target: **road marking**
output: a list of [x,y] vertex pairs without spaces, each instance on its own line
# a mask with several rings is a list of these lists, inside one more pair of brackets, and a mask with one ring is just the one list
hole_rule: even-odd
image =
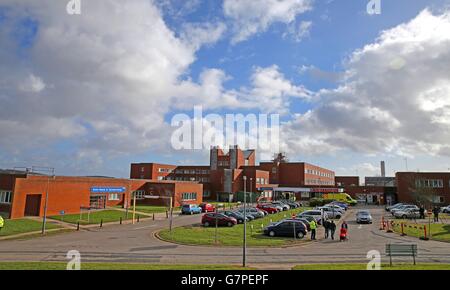
[[359,224],[358,229],[362,229],[362,225],[360,225]]
[[142,227],[134,228],[134,230],[138,230],[143,229],[155,227],[157,225],[149,225],[151,226],[146,226]]

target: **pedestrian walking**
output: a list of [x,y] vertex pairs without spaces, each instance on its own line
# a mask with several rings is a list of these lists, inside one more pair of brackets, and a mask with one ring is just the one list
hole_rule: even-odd
[[311,240],[316,240],[316,233],[317,225],[315,221],[316,220],[312,220],[309,224],[310,224],[311,234]]
[[341,227],[342,228],[344,228],[348,230],[348,225],[345,220],[344,222],[343,220]]
[[325,230],[325,239],[328,239],[329,235],[329,229],[330,221],[326,220],[323,221],[323,226]]
[[331,239],[334,240],[334,237],[336,229],[336,225],[333,220],[332,220],[329,225],[330,235],[331,235]]
[[425,209],[423,205],[421,205],[419,209],[420,219],[425,219]]
[[0,231],[3,229],[4,225],[4,220],[2,216],[0,216]]
[[439,222],[439,214],[440,210],[436,205],[433,210],[434,218],[434,222]]

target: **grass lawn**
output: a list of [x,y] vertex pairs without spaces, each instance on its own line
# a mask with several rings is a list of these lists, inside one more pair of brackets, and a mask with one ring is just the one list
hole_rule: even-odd
[[[367,270],[367,264],[335,264],[331,263],[329,264],[312,264],[298,265],[293,268],[293,270]],[[409,264],[394,264],[392,267],[388,265],[384,264],[381,267],[382,270],[450,270],[450,264],[419,264],[415,265]]]
[[80,218],[80,214],[75,214],[60,216],[53,216],[49,217],[50,219],[61,220],[69,223],[76,224],[79,220],[81,225],[92,224],[100,224],[101,220],[103,220],[103,223],[114,222],[119,222],[121,216],[123,220],[127,220],[132,219],[132,214],[131,210],[128,214],[128,218],[126,217],[126,213],[122,211],[116,210],[102,210],[100,211],[94,211],[90,212],[89,217],[89,222],[88,220],[88,216],[87,212],[83,212],[81,221]]
[[[306,240],[307,240],[306,236],[303,240],[294,240],[294,238],[284,237],[275,237],[271,238],[263,235],[261,230],[270,223],[270,219],[274,222],[284,219],[286,215],[289,219],[294,212],[295,214],[310,208],[300,208],[267,216],[247,223],[247,246],[280,246],[287,245]],[[162,239],[184,244],[199,245],[215,245],[215,227],[204,227],[198,224],[199,225],[179,227],[172,230],[172,236],[168,230],[163,230],[158,234]],[[241,246],[243,237],[243,225],[241,224],[233,227],[219,227],[217,231],[217,237],[218,245],[229,246]],[[201,219],[199,215],[199,223]]]
[[[5,224],[3,229],[0,232],[0,236],[7,236],[30,232],[39,231],[42,229],[42,222],[26,219],[17,219],[11,220],[7,219],[9,220],[5,220]],[[60,228],[60,226],[58,225],[52,224],[48,221],[46,224],[46,229],[53,229]]]
[[[81,262],[81,270],[248,270],[252,268],[243,268],[238,266],[228,265],[170,265],[148,264],[137,264],[115,263],[85,263]],[[0,262],[0,270],[66,270],[67,263],[57,262]]]
[[[431,239],[439,241],[450,242],[450,224],[435,224],[431,223]],[[404,233],[409,236],[413,236],[419,238],[424,236],[424,229],[416,229],[408,227],[404,227]],[[400,220],[395,223],[394,230],[396,232],[401,233],[401,227],[400,223],[403,222],[409,225],[420,225],[409,221]],[[429,235],[428,223],[424,224],[420,224],[421,226],[426,225],[428,234]]]

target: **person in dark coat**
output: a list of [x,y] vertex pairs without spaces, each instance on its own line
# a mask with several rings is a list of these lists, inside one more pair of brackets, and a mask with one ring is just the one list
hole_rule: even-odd
[[323,221],[323,226],[325,230],[325,239],[328,239],[329,235],[329,227],[330,221],[326,220]]
[[333,220],[329,223],[329,229],[332,241],[333,239],[334,241],[334,237],[336,229],[336,225]]
[[435,206],[433,210],[434,218],[434,222],[439,222],[439,214],[440,210],[439,208]]
[[425,209],[423,205],[421,205],[419,209],[420,219],[425,219]]

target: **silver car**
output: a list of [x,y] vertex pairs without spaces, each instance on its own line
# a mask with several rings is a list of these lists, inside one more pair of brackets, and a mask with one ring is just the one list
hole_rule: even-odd
[[343,212],[342,211],[335,208],[331,208],[326,206],[322,207],[317,208],[317,210],[321,210],[325,212],[327,214],[328,218],[333,219],[339,219],[343,216]]
[[356,215],[356,222],[359,224],[365,223],[372,224],[373,220],[371,215],[369,211],[365,211],[361,210],[362,211],[358,211]]
[[442,213],[450,213],[450,205],[446,207],[442,207],[441,210]]
[[[403,210],[399,210],[394,213],[394,217],[398,218],[407,219],[419,219],[420,217],[420,213],[419,209],[410,208]],[[425,216],[427,214],[426,210],[425,212]]]
[[419,208],[415,205],[404,205],[399,207],[398,207],[394,209],[391,209],[391,213],[394,217],[397,211],[404,211],[410,209],[414,209],[419,210]]
[[290,209],[290,206],[284,203],[277,201],[273,202],[270,204],[281,207],[283,211],[286,211]]
[[322,219],[328,220],[328,216],[326,212],[322,212],[321,210],[307,210],[297,215],[297,217],[301,218],[307,216],[313,217],[318,224],[322,224]]
[[[264,212],[256,208],[253,208],[249,207],[251,208],[246,208],[246,212],[249,214],[253,215],[257,218],[263,218],[265,216]],[[244,211],[244,208],[240,208],[237,210],[241,213],[245,212]]]

